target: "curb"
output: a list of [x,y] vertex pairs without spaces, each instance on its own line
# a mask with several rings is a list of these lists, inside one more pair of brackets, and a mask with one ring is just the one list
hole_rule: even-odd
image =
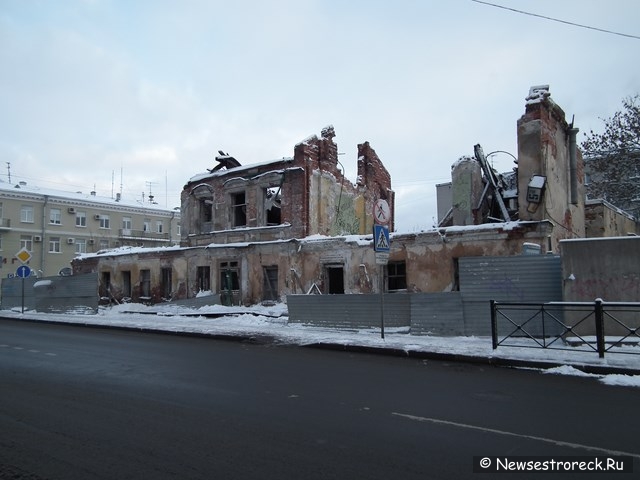
[[[282,342],[278,337],[265,334],[243,334],[235,335],[231,334],[165,330],[129,326],[68,322],[56,320],[44,320],[29,318],[23,318],[7,317],[0,315],[1,319],[53,325],[72,326],[106,330],[115,330],[133,332],[201,338],[259,345],[267,345],[290,346],[356,353],[361,353],[401,357],[486,365],[498,367],[515,368],[549,369],[568,365],[563,363],[503,358],[504,357],[487,357],[449,353],[433,352],[360,345],[352,345],[322,342],[299,344]],[[569,365],[585,373],[600,375],[615,374],[628,375],[640,375],[639,369],[583,364],[571,364]]]

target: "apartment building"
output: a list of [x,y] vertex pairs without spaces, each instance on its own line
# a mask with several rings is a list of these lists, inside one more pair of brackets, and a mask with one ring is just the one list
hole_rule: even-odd
[[42,188],[22,182],[15,184],[0,181],[0,274],[4,277],[11,276],[22,263],[14,256],[23,249],[30,253],[29,267],[39,276],[49,276],[70,273],[70,261],[80,255],[123,246],[158,247],[180,244],[180,211],[160,207],[147,198],[145,202],[126,201],[118,195],[114,198],[96,196],[96,193],[68,192]]

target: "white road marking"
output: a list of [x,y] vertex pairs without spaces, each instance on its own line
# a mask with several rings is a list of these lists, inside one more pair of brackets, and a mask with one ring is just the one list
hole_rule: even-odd
[[402,417],[414,421],[432,423],[486,432],[496,434],[516,437],[553,444],[560,446],[597,451],[610,455],[625,456],[631,456],[636,458],[640,458],[640,454],[613,450],[603,448],[563,441],[556,440],[548,438],[522,434],[483,427],[461,423],[438,419],[411,415],[394,412],[391,415]]

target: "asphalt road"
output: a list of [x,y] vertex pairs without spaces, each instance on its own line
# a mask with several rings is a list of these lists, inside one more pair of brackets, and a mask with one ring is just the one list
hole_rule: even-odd
[[[551,375],[532,371],[302,348],[24,322],[0,319],[0,478],[39,480],[46,479],[411,479],[492,478],[473,471],[473,456],[572,456],[634,454],[635,472],[639,472],[640,446],[638,424],[640,389],[606,386],[593,379]],[[580,478],[580,474],[518,474],[498,475],[502,478]],[[599,473],[592,478],[611,478],[611,473]],[[612,478],[630,478],[615,473]]]

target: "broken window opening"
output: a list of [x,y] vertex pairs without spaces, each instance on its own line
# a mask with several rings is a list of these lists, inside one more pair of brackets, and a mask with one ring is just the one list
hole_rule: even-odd
[[391,292],[396,291],[407,290],[406,275],[406,264],[403,260],[399,262],[389,262],[386,269],[387,279],[387,290]]
[[172,296],[172,269],[164,266],[161,270],[161,290],[163,299],[170,300]]
[[222,304],[229,306],[233,305],[239,300],[240,296],[239,273],[239,263],[236,261],[229,261],[219,263],[220,278],[219,291]]
[[281,216],[281,187],[269,187],[265,189],[265,203],[266,225],[269,226],[279,225],[282,223]]
[[197,269],[196,281],[198,292],[206,292],[211,290],[210,277],[210,266],[198,266]]
[[123,287],[122,288],[122,294],[124,298],[128,298],[130,299],[132,293],[131,284],[131,272],[129,271],[123,271],[122,274]]
[[344,268],[342,264],[338,265],[325,265],[325,277],[326,281],[325,288],[325,293],[330,294],[344,294]]
[[246,226],[247,222],[246,211],[246,200],[245,191],[237,193],[231,195],[232,221],[232,226],[237,227]]
[[151,279],[150,270],[146,269],[142,269],[140,272],[140,298],[145,299],[150,299],[151,295]]
[[278,301],[278,266],[264,266],[263,269],[263,301]]

